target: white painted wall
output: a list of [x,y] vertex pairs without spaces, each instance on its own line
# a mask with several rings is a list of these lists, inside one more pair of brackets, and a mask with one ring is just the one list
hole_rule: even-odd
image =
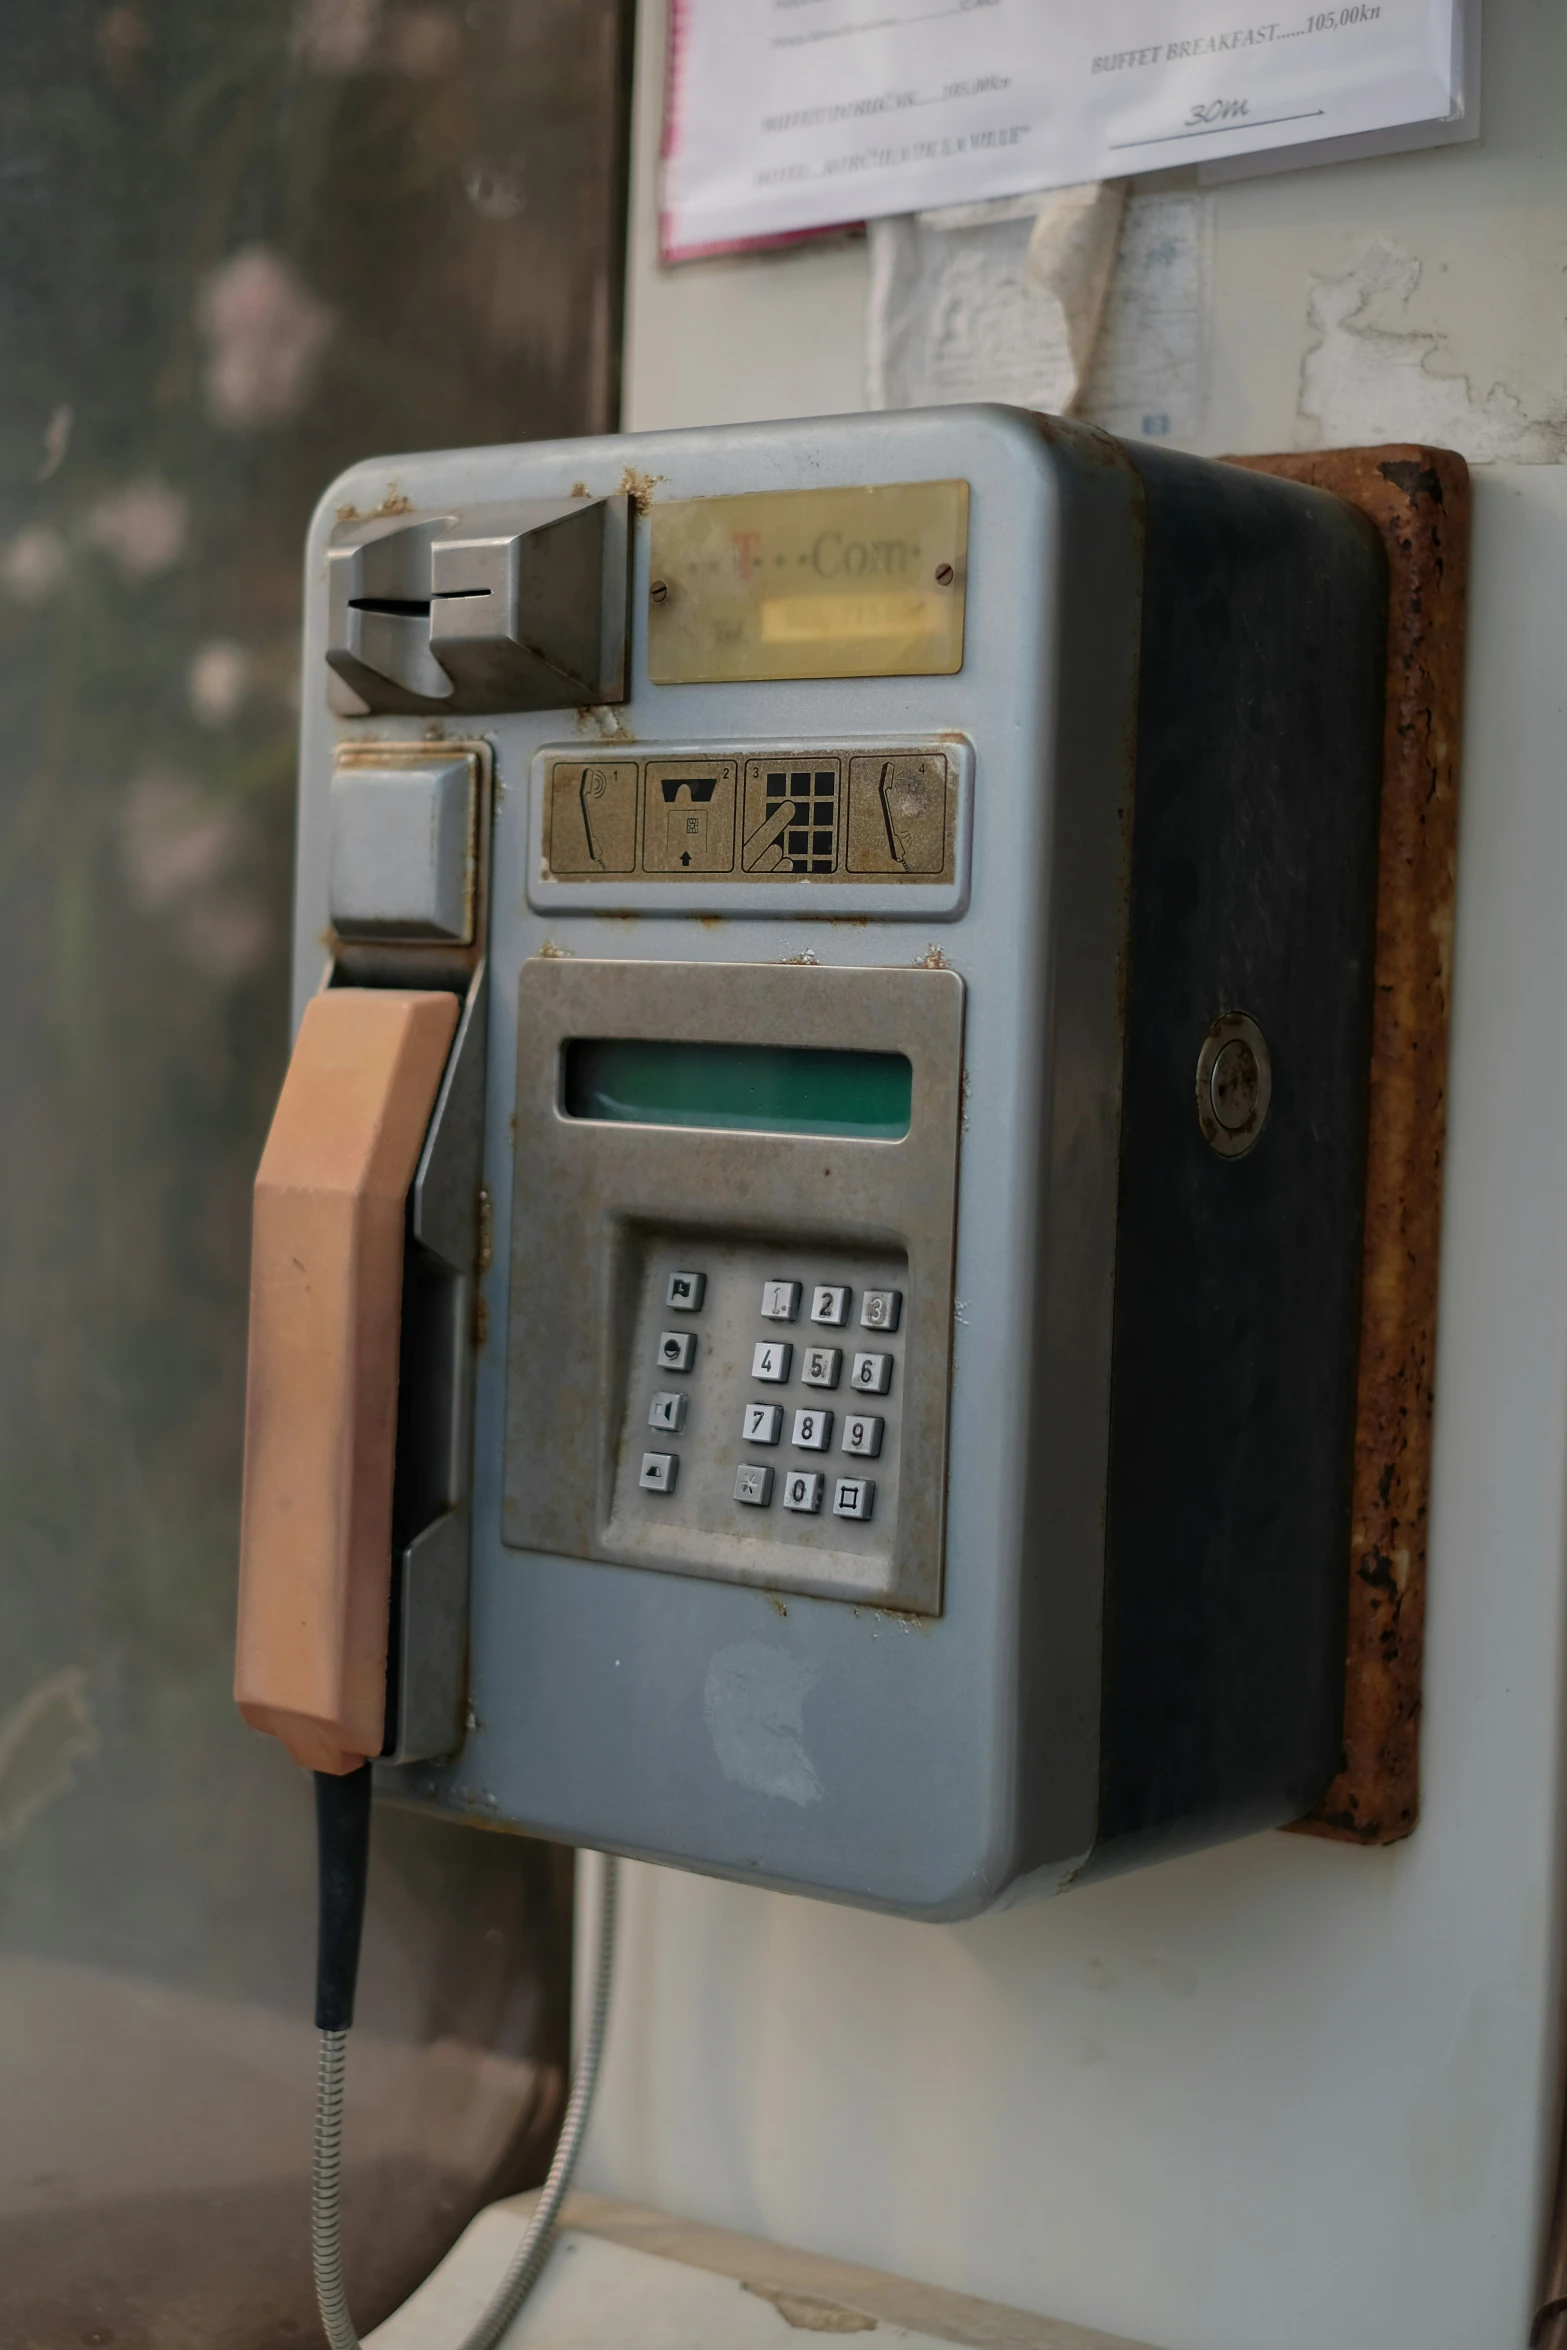
[[[1567,469],[1525,462],[1478,481],[1440,1355],[1423,1824],[1407,1845],[1375,1854],[1274,1835],[962,1928],[917,1927],[647,1869],[632,1869],[608,2068],[584,2174],[588,2185],[1182,2350],[1505,2350],[1525,2342],[1554,2122],[1567,1452],[1567,723]],[[1557,456],[1567,433],[1567,13],[1557,0],[1487,0],[1485,138],[1476,145],[1217,188],[1205,448],[1256,449],[1385,436],[1442,438],[1477,458]],[[865,258],[856,246],[660,274],[651,256],[660,12],[645,11],[626,420],[634,428],[860,405]],[[1303,364],[1319,341],[1314,420],[1300,409]]]

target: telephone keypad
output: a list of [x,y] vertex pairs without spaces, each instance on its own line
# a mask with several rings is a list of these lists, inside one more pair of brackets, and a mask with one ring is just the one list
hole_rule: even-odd
[[[642,1237],[622,1443],[613,1512],[642,1522],[673,1565],[789,1587],[803,1574],[824,1573],[848,1592],[871,1579],[898,1536],[901,1459],[897,1362],[904,1289],[888,1282],[907,1268],[892,1252],[791,1247],[715,1233],[697,1255],[689,1233]],[[857,1326],[877,1334],[874,1346],[802,1343],[779,1329],[789,1323],[823,1337]],[[678,1452],[643,1452],[647,1429],[681,1440]]]

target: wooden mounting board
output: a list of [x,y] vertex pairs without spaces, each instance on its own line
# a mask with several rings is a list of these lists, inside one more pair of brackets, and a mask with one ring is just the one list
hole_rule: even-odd
[[1410,1833],[1417,1821],[1426,1562],[1457,823],[1457,795],[1470,500],[1468,467],[1452,452],[1413,444],[1231,459],[1239,465],[1332,491],[1367,514],[1384,539],[1389,571],[1388,659],[1379,857],[1366,1207],[1351,1540],[1343,1765],[1301,1832],[1366,1844],[1390,1843]]

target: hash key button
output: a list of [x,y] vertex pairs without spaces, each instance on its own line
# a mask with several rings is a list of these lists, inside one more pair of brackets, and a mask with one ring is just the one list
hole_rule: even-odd
[[891,1384],[893,1357],[888,1353],[867,1353],[855,1354],[851,1384],[859,1392],[881,1395],[888,1393]]
[[860,1520],[869,1520],[873,1513],[875,1482],[868,1479],[836,1479],[834,1489],[833,1514],[839,1517]]

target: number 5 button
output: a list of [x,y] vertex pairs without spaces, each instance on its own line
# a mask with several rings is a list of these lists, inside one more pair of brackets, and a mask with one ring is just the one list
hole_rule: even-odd
[[888,1393],[891,1384],[893,1357],[890,1353],[868,1352],[855,1354],[851,1384],[856,1391],[881,1395]]

